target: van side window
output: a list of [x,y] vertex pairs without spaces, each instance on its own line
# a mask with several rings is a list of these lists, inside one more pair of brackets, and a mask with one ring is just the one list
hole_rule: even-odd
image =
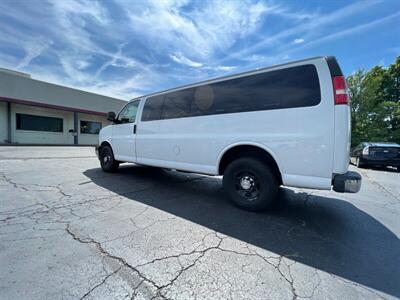
[[[152,97],[146,100],[143,113],[142,121],[159,120],[161,115],[161,119],[167,119],[219,114],[280,109],[313,106],[319,104],[321,100],[321,93],[318,75],[315,65],[309,64],[256,74],[246,76],[203,85],[189,88],[182,90]],[[164,107],[161,100],[165,95]]]
[[118,116],[118,123],[134,123],[136,119],[136,115],[138,110],[138,108],[140,101],[135,101],[127,104],[121,111]]
[[229,80],[215,83],[210,85],[214,92],[214,101],[208,112],[209,114],[232,113],[236,112],[255,111],[311,106],[316,105],[321,101],[320,88],[318,76],[314,65],[305,65],[301,66],[283,69]]
[[142,121],[149,121],[160,120],[161,116],[163,103],[165,95],[160,95],[156,96],[150,97],[146,99],[142,114]]
[[179,91],[167,94],[165,97],[164,104],[162,112],[162,119],[169,119],[176,118],[189,117],[191,109],[191,102],[193,97],[191,88],[187,90]]

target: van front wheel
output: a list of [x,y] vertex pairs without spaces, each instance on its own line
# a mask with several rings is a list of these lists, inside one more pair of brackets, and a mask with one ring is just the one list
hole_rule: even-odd
[[102,170],[106,172],[114,172],[118,169],[119,165],[119,162],[115,160],[111,147],[107,145],[104,145],[101,150],[99,157]]
[[276,177],[267,163],[257,159],[248,157],[250,158],[240,158],[230,163],[225,170],[223,178],[223,184],[224,190],[229,199],[236,205],[247,210],[256,211],[262,210],[268,208],[276,198],[278,189],[278,182]]

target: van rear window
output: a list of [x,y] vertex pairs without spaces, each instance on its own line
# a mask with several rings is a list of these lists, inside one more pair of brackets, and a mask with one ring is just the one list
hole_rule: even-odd
[[[165,98],[169,100],[164,102],[162,110],[164,112],[156,115],[163,119],[167,119],[208,115],[243,112],[313,106],[319,104],[321,99],[320,86],[317,71],[314,65],[310,64],[241,77],[186,89],[179,91],[164,94]],[[146,105],[149,110],[153,108],[155,99],[160,95],[147,99],[145,105],[143,122],[150,119],[145,118]]]

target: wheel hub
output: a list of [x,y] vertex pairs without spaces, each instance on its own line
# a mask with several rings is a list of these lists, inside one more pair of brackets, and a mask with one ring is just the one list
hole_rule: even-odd
[[110,156],[106,155],[105,157],[104,155],[103,161],[104,163],[108,163],[110,160]]
[[247,171],[237,173],[235,176],[235,187],[238,194],[242,197],[248,201],[251,201],[256,200],[260,193],[260,182],[259,184],[257,177],[251,172]]
[[247,190],[251,189],[254,184],[254,180],[250,177],[249,176],[245,176],[243,177],[242,177],[240,181],[240,185],[242,189]]

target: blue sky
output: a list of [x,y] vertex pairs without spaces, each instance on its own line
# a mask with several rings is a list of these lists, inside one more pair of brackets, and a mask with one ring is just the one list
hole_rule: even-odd
[[377,64],[387,66],[400,54],[400,0],[326,1],[284,1],[268,0],[240,1],[166,0],[140,1],[111,0],[97,1],[67,0],[0,0],[0,66],[29,73],[35,78],[123,99],[130,99],[140,95],[206,79],[313,56],[326,55],[336,55],[346,75],[360,68],[367,69]]

